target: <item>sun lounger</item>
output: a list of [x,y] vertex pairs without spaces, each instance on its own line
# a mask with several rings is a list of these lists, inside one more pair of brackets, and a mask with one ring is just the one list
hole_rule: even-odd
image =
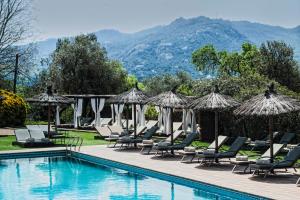
[[146,131],[142,137],[134,138],[131,136],[125,136],[120,138],[117,142],[117,143],[122,144],[121,146],[122,148],[125,143],[128,147],[131,144],[135,144],[143,142],[143,140],[150,140],[154,134],[155,134],[158,129],[159,128],[156,126],[151,127],[150,129],[146,130],[146,127],[145,128]]
[[[215,148],[215,141],[213,141],[207,148],[199,150],[195,150],[197,149],[194,147],[186,147],[183,151],[179,151],[180,154],[183,155],[181,162],[185,162],[187,161],[192,162],[194,158],[195,158],[197,154],[202,154],[204,150],[210,149],[208,150],[214,150]],[[219,135],[218,138],[218,149],[220,149],[223,144],[228,140],[228,137],[226,136]],[[187,158],[190,158],[188,161]]]
[[[253,147],[251,149],[251,151],[255,149],[264,148],[266,148],[270,146],[270,144],[269,135],[267,135],[264,139],[260,140],[256,140],[250,143],[249,146]],[[273,139],[275,139],[279,136],[279,132],[274,132],[273,135]]]
[[109,124],[112,122],[112,118],[101,118],[101,126],[111,125]]
[[196,156],[200,159],[201,159],[201,163],[199,164],[202,164],[206,162],[213,162],[217,160],[217,159],[230,158],[234,158],[245,143],[247,140],[247,138],[245,137],[237,137],[233,143],[231,145],[228,151],[216,153],[215,152],[214,150],[206,150],[202,152],[204,153]]
[[[127,133],[123,132],[123,128],[121,133],[119,132],[120,130],[120,126],[119,128],[114,126],[111,126],[109,127],[112,132],[112,134],[107,138],[105,138],[105,140],[111,142],[109,143],[115,142],[113,146],[111,147],[114,147],[118,144],[118,140],[122,137],[130,137],[128,136],[134,137],[134,132],[129,135]],[[136,136],[138,136],[143,133],[143,131],[147,128],[144,126],[139,126],[141,127],[137,127]],[[112,146],[108,145],[108,147],[110,147]]]
[[291,132],[287,132],[289,133],[284,133],[284,134],[280,140],[279,143],[282,144],[287,145],[288,144],[295,138],[296,134]]
[[42,131],[38,129],[33,130],[32,129],[30,133],[29,130],[25,129],[17,129],[16,131],[15,129],[16,141],[12,143],[14,144],[12,145],[19,145],[25,147],[42,147],[51,146],[54,144],[49,139],[45,138],[45,137]]
[[277,169],[281,169],[294,168],[295,172],[296,170],[294,165],[300,157],[300,146],[297,146],[288,153],[282,161],[277,161],[273,163],[269,163],[265,162],[260,163],[256,162],[256,164],[250,164],[249,169],[250,167],[250,173],[253,169],[254,170],[252,175],[259,175],[261,171],[263,171],[265,175],[263,176],[265,177],[271,172],[275,174],[275,170]]
[[104,126],[100,127],[101,126],[96,126],[95,129],[97,130],[97,134],[99,135],[95,136],[95,139],[101,138],[105,138],[109,137],[112,133],[112,132],[109,128],[108,126]]
[[163,156],[164,151],[168,153],[168,151],[181,150],[190,145],[191,145],[194,140],[199,136],[198,133],[189,133],[183,141],[178,144],[171,145],[170,143],[158,143],[154,148],[157,152],[156,151],[156,156],[160,151]]
[[29,130],[33,130],[40,129],[39,125],[26,125],[26,128]]
[[151,127],[157,126],[158,122],[159,121],[153,120],[149,120],[146,124],[147,130],[153,128]]
[[[167,143],[165,144],[170,144],[171,142],[171,134],[169,137],[164,140],[161,141],[157,143],[153,143],[155,142],[152,140],[145,140],[141,142],[143,143],[138,144],[138,147],[142,148],[141,149],[141,151],[139,151],[143,154],[146,150],[148,155],[151,152],[152,148],[158,145],[158,144]],[[173,134],[173,140],[175,141],[179,136],[183,134],[184,131],[182,130],[176,130]]]
[[12,143],[14,144],[12,145],[17,145],[24,146],[28,143],[32,142],[33,141],[29,139],[31,138],[28,130],[29,129],[16,129],[14,132],[16,137],[16,141]]
[[[268,150],[257,159],[248,159],[251,157],[247,156],[242,156],[238,157],[238,156],[234,159],[230,160],[230,163],[233,164],[234,164],[234,166],[232,170],[233,173],[237,167],[240,166],[244,166],[244,170],[243,168],[244,174],[248,168],[250,164],[255,164],[258,159],[260,163],[261,160],[269,160],[270,158],[270,147]],[[285,144],[273,144],[273,153],[274,157],[283,149],[284,145]]]

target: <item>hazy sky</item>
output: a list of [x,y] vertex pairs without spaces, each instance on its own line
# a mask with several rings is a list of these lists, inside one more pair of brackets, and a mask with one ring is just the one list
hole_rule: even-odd
[[220,18],[234,20],[244,20],[288,27],[294,27],[300,24],[300,0],[33,0],[33,14],[35,19],[34,26],[37,32],[36,37],[41,38],[68,36],[83,33],[92,32],[101,29],[113,28],[125,32],[133,32],[157,25],[167,24],[179,17],[183,17],[188,18],[198,16],[205,16],[213,18]]

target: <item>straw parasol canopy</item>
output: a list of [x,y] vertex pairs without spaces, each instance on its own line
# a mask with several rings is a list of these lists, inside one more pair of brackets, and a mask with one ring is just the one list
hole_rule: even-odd
[[218,92],[220,92],[218,86],[216,85],[212,93],[194,100],[189,106],[191,109],[203,111],[211,111],[215,113],[215,153],[218,153],[218,114],[219,112],[223,112],[231,109],[239,105],[239,102],[238,102],[231,97],[227,95],[223,95]]
[[291,98],[287,96],[278,94],[275,89],[274,83],[269,85],[267,90],[262,94],[260,94],[246,101],[239,107],[233,113],[237,115],[254,116],[267,116],[269,120],[270,147],[270,161],[273,162],[273,130],[272,132],[273,126],[273,117],[282,114],[298,111],[300,110],[300,102],[295,99]]
[[[51,107],[51,106],[65,104],[70,104],[74,101],[72,99],[62,96],[60,96],[52,91],[52,86],[48,86],[46,92],[44,93],[42,93],[31,98],[26,99],[27,102],[32,103],[36,103],[40,104],[44,106],[48,106],[48,133],[50,133]],[[50,136],[50,134],[47,135]]]
[[136,82],[135,87],[134,87],[130,90],[116,96],[110,99],[109,101],[113,103],[128,104],[145,104],[147,99],[148,99],[148,96],[139,89],[137,84]]
[[5,97],[0,95],[0,102],[5,99]]
[[[135,87],[134,87],[130,90],[116,96],[110,99],[109,101],[112,103],[122,104],[133,105],[134,113],[134,120],[133,118],[134,124],[134,138],[136,138],[136,116],[136,105],[139,104],[146,104],[146,101],[148,98],[149,97],[138,88],[138,84],[136,81]],[[127,117],[127,130],[128,132],[128,114]],[[136,146],[136,142],[134,145]]]
[[[174,108],[181,109],[187,108],[188,106],[189,99],[186,96],[179,94],[176,93],[176,88],[178,87],[174,87],[171,91],[164,92],[158,95],[153,97],[148,100],[148,104],[149,104],[162,107],[168,109],[169,109],[170,115],[169,114],[170,118],[169,120],[171,123],[171,131],[170,129],[171,135],[171,144],[172,146],[174,142],[173,139],[173,123],[172,119],[173,111]],[[172,155],[174,153],[173,150],[171,151]]]

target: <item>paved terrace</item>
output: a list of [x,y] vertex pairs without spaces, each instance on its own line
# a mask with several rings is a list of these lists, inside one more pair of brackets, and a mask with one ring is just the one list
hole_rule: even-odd
[[254,177],[250,179],[251,175],[240,173],[235,174],[231,172],[233,166],[229,164],[225,163],[221,165],[204,166],[200,167],[198,163],[192,163],[188,164],[179,162],[181,157],[177,156],[173,157],[165,157],[163,158],[159,156],[155,157],[154,155],[142,155],[136,150],[121,150],[110,148],[103,146],[86,146],[81,148],[81,153],[82,153],[124,163],[169,174],[183,177],[231,189],[276,199],[299,199],[300,195],[300,188],[295,186],[298,176],[280,173],[278,176],[270,176],[265,179],[261,177]]
[[[261,177],[255,177],[250,179],[251,175],[242,173],[236,174],[231,173],[232,165],[228,164],[205,166],[199,167],[199,163],[193,163],[187,164],[179,162],[180,158],[179,156],[162,158],[161,156],[154,157],[154,155],[141,155],[138,150],[121,150],[105,147],[107,146],[83,146],[81,149],[81,153],[90,155],[115,161],[157,171],[160,172],[183,177],[231,189],[267,197],[274,199],[285,199],[289,200],[294,199],[299,199],[300,193],[300,187],[296,187],[295,183],[299,176],[288,174],[281,174],[277,176],[270,176],[265,179]],[[43,148],[41,149],[29,149],[9,151],[1,151],[0,153],[27,152],[57,150],[62,150],[66,148]]]

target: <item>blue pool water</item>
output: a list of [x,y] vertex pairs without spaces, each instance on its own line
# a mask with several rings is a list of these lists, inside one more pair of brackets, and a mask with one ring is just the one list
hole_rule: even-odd
[[[162,199],[171,200],[176,199],[180,200],[199,199],[235,199],[220,193],[216,188],[215,192],[207,191],[197,188],[193,188],[158,179],[136,174],[126,171],[101,165],[97,165],[71,158],[61,157],[55,157],[49,158],[32,158],[0,160],[0,199],[64,199],[89,199],[132,200],[142,199],[149,200],[155,200]],[[246,197],[241,198],[246,200]]]

